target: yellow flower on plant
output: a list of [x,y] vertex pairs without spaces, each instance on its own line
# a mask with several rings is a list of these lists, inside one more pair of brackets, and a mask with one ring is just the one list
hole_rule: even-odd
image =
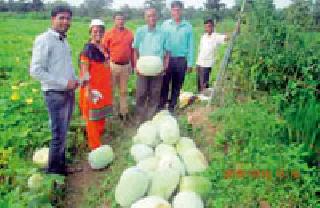
[[33,103],[33,99],[31,98],[29,98],[24,101],[29,105]]
[[11,100],[16,101],[20,99],[20,97],[18,93],[16,92],[14,92],[11,96]]
[[28,84],[24,82],[22,82],[18,85],[21,87],[27,86]]
[[34,88],[32,90],[33,93],[37,93],[39,90]]
[[18,90],[20,88],[18,86],[14,85],[10,87],[12,88],[10,89],[14,90]]

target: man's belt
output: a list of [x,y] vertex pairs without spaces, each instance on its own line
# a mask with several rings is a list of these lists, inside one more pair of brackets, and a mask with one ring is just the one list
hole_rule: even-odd
[[170,56],[170,58],[175,59],[186,59],[186,57],[182,56]]
[[66,90],[68,89],[64,90],[54,90],[51,89],[44,91],[44,93],[47,97],[48,95],[53,93],[54,94],[62,94],[60,95],[65,94],[70,94],[74,93],[74,90]]
[[119,62],[113,61],[111,62],[117,65],[127,65],[131,62],[128,61],[124,62]]

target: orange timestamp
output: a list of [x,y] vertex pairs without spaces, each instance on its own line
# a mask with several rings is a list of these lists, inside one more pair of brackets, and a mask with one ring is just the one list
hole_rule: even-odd
[[302,176],[299,170],[286,170],[282,169],[276,170],[265,170],[253,169],[249,170],[241,169],[226,169],[228,170],[224,170],[224,174],[223,175],[224,179],[242,179],[246,178],[259,179],[264,179],[269,180],[273,178],[283,179],[287,179],[291,178],[292,179],[298,179]]

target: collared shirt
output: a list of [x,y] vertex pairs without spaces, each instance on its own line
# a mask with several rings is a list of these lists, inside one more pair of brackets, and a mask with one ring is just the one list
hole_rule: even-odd
[[133,48],[138,49],[140,57],[141,56],[158,56],[162,59],[164,56],[164,54],[168,47],[165,37],[165,35],[161,30],[159,27],[155,27],[154,29],[150,30],[147,24],[143,26],[138,28],[136,32],[133,44]]
[[162,29],[166,34],[168,39],[169,45],[169,50],[171,54],[172,57],[186,57],[187,61],[188,67],[192,67],[193,66],[194,58],[194,46],[193,33],[191,24],[184,20],[182,20],[178,25],[174,20],[170,19],[165,21],[162,25]]
[[43,33],[36,37],[33,48],[31,64],[30,69],[30,75],[41,82],[41,86],[43,91],[52,90],[66,90],[67,86],[68,80],[77,80],[75,73],[72,63],[71,50],[66,39],[61,37],[55,30],[49,29],[48,31]]
[[217,46],[225,42],[225,39],[226,35],[224,35],[217,33],[213,33],[210,35],[207,33],[205,33],[201,38],[200,42],[199,51],[197,62],[197,66],[198,65],[201,67],[212,67],[212,66],[214,63],[215,56],[215,52],[217,48]]
[[132,61],[133,53],[132,55],[132,50],[133,36],[132,32],[125,28],[123,29],[125,30],[120,30],[116,28],[112,28],[111,30],[106,32],[103,39],[103,47],[106,49],[110,56],[111,61],[116,62],[128,62]]

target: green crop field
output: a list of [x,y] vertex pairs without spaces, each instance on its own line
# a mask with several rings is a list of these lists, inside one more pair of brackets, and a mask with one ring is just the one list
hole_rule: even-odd
[[[1,173],[6,175],[5,179],[14,180],[14,184],[5,180],[0,190],[3,195],[5,192],[8,198],[13,200],[17,193],[13,192],[8,194],[6,190],[15,190],[22,193],[26,191],[26,180],[32,173],[36,171],[32,164],[32,154],[35,149],[40,147],[47,146],[50,140],[50,133],[47,113],[39,83],[29,76],[29,68],[33,42],[36,36],[49,28],[50,24],[50,20],[22,19],[16,19],[12,17],[2,17],[1,25],[0,44],[1,49],[0,54],[1,59],[0,64],[0,82],[1,90],[0,101],[1,105],[0,110],[0,120],[1,134],[0,144],[3,157],[0,161],[9,165],[8,169],[10,172]],[[78,56],[83,46],[89,38],[88,27],[89,22],[83,21],[74,21],[68,34],[68,40],[72,49],[73,61],[76,71],[78,71]],[[189,75],[185,86],[186,90],[195,90],[195,73]],[[217,30],[229,32],[232,31],[232,20],[220,24]],[[139,26],[145,23],[141,20],[127,22],[127,27],[134,31]],[[194,29],[196,42],[198,42],[201,34],[203,31],[202,24],[198,24]],[[80,139],[81,135],[75,135],[77,130],[73,130],[73,132],[69,132],[69,136],[78,138],[77,142],[85,142],[84,138]],[[135,86],[135,76],[132,76],[129,83],[129,90],[134,92]],[[81,123],[78,111],[76,110],[74,123]],[[107,29],[112,27],[112,22],[107,22]],[[32,197],[31,193],[27,201]],[[50,187],[46,187],[48,192]],[[22,206],[25,202],[21,202]],[[20,181],[15,181],[19,178]],[[73,142],[70,146],[74,145]]]
[[[198,102],[187,109],[179,110],[177,118],[182,136],[192,137],[209,161],[209,165],[206,171],[200,174],[210,179],[211,185],[209,195],[204,201],[205,207],[307,207],[314,208],[319,206],[319,173],[320,155],[319,151],[320,125],[319,80],[320,68],[319,58],[320,33],[315,31],[297,31],[267,8],[260,8],[251,6],[243,17],[241,32],[235,43],[230,62],[224,77],[223,98],[221,102],[213,102],[209,108]],[[31,18],[18,18],[8,15],[0,15],[0,179],[0,208],[49,207],[119,207],[114,198],[115,188],[123,170],[135,163],[129,152],[136,129],[132,126],[125,126],[116,119],[112,120],[108,133],[114,137],[110,144],[115,152],[115,160],[107,169],[100,171],[89,170],[81,175],[62,177],[42,174],[40,169],[32,163],[32,155],[36,149],[48,146],[51,137],[49,120],[39,82],[30,77],[29,68],[33,42],[37,35],[47,30],[51,21]],[[67,159],[70,164],[87,165],[87,152],[84,124],[76,107],[68,135]],[[88,27],[89,21],[77,17],[68,33],[68,40],[71,46],[74,66],[78,74],[78,56],[89,37]],[[235,26],[235,20],[227,19],[218,24],[217,31],[231,34]],[[196,72],[191,72],[186,78],[183,90],[196,92]],[[203,31],[202,20],[192,20],[195,37],[195,51],[197,51],[199,40]],[[41,173],[42,179],[38,188],[33,190],[28,187],[28,178],[35,173]],[[211,81],[214,81],[227,45],[223,45],[219,50]],[[136,76],[132,75],[129,82],[130,100],[134,100]],[[125,25],[133,31],[139,26],[144,24],[143,20],[131,20]],[[58,182],[62,188],[53,187],[53,181]],[[112,22],[107,20],[107,29],[112,28]],[[269,16],[263,16],[268,9]],[[135,110],[131,104],[131,114]]]

